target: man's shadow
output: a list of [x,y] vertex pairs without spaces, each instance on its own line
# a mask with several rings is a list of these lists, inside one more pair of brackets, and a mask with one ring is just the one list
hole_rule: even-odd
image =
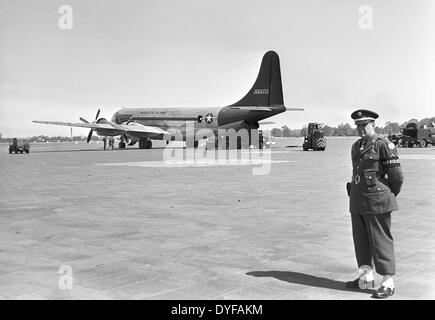
[[272,277],[281,281],[292,283],[305,285],[315,287],[325,288],[330,289],[351,292],[356,292],[368,294],[372,294],[376,291],[372,289],[364,290],[349,288],[347,288],[345,282],[333,280],[328,278],[318,277],[302,273],[297,272],[283,271],[253,271],[246,274],[248,275],[258,277]]

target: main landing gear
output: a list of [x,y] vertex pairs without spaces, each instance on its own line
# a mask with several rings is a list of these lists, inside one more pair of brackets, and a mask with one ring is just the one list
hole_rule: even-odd
[[148,138],[140,138],[139,143],[139,148],[142,149],[151,149],[152,147],[152,141]]

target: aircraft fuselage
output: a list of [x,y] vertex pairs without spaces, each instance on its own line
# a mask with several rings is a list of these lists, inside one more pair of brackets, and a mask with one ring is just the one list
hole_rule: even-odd
[[[257,106],[252,108],[246,107],[236,107],[230,106],[226,107],[172,108],[125,108],[117,111],[113,116],[111,121],[117,124],[127,123],[133,121],[146,126],[152,126],[159,127],[169,132],[177,130],[183,133],[183,141],[186,137],[186,122],[193,123],[195,134],[198,130],[205,129],[211,129],[216,136],[218,129],[227,129],[231,128],[236,130],[245,129],[258,129],[259,125],[258,122],[264,119],[285,111],[287,109],[282,105],[276,106],[269,106],[262,108]],[[152,139],[163,139],[163,135],[155,135]]]

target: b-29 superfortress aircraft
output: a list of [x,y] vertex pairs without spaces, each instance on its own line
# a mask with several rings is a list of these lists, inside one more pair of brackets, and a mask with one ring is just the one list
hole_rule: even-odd
[[91,128],[86,142],[89,142],[94,131],[101,136],[121,136],[120,148],[125,148],[125,142],[132,146],[139,141],[139,149],[149,149],[153,146],[151,140],[181,140],[186,141],[187,146],[198,146],[198,140],[203,138],[203,132],[211,132],[216,138],[220,129],[233,129],[237,132],[242,129],[250,132],[259,128],[260,121],[288,110],[304,110],[300,108],[286,108],[284,105],[279,58],[277,53],[269,50],[263,57],[258,76],[254,84],[247,94],[239,101],[231,105],[223,107],[175,108],[171,107],[159,108],[124,108],[115,112],[110,121],[99,117],[100,110],[98,110],[94,121],[90,122],[80,116],[81,123],[50,121],[32,121],[38,123],[76,127]]

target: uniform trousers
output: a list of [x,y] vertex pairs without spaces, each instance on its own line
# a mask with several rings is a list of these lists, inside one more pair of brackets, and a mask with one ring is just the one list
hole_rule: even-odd
[[374,262],[376,272],[381,275],[395,275],[395,259],[393,238],[390,231],[391,225],[391,212],[387,213],[379,214],[365,214],[367,215],[355,214],[351,214],[353,239],[358,266],[367,265],[372,266]]

